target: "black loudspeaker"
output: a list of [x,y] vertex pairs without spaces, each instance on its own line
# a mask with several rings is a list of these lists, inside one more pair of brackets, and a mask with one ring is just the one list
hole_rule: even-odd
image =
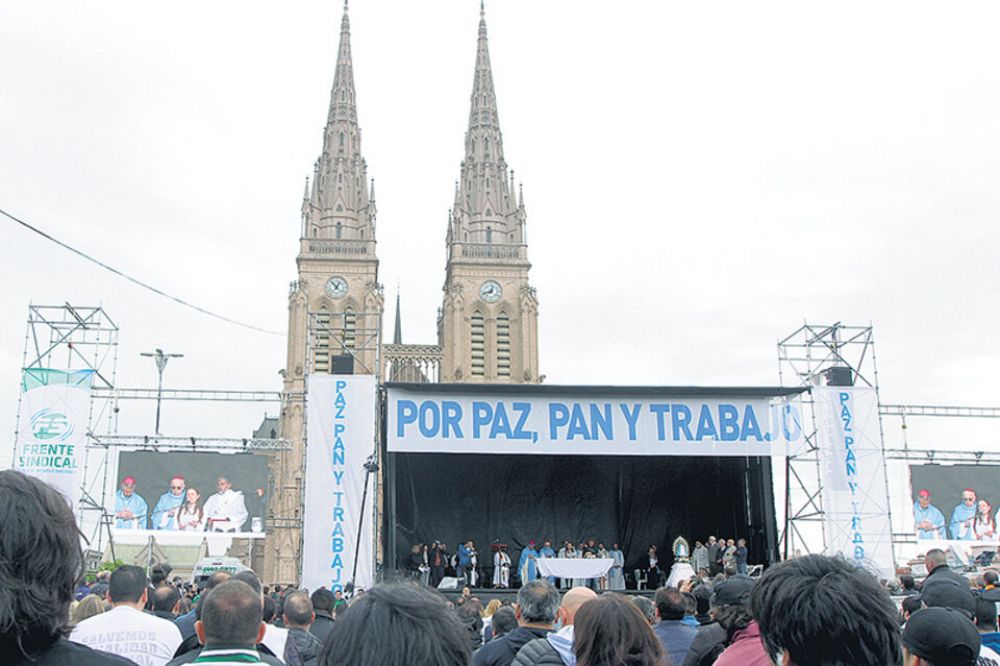
[[332,358],[332,370],[333,374],[354,374],[354,357],[348,354],[346,355],[334,355]]
[[827,380],[827,385],[837,387],[849,387],[854,385],[853,370],[849,367],[835,366],[822,371]]

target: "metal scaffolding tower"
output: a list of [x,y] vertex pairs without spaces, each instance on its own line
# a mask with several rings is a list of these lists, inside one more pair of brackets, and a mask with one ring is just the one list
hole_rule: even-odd
[[[872,326],[849,326],[838,322],[822,325],[806,323],[777,343],[780,384],[810,387],[824,385],[862,385],[878,389]],[[802,393],[804,439],[799,446],[789,451],[785,461],[785,520],[779,544],[786,559],[798,550],[807,552],[826,549],[826,536],[822,526],[825,517],[815,414],[811,393]],[[822,544],[822,549],[812,547],[817,541]]]

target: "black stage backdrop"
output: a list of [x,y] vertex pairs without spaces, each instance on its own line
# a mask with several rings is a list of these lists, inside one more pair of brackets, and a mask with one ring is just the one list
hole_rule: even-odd
[[389,568],[404,568],[412,544],[444,541],[453,554],[458,542],[473,538],[480,553],[480,564],[488,570],[493,567],[489,544],[497,540],[509,544],[515,567],[522,548],[532,539],[539,543],[550,539],[556,551],[567,538],[575,541],[592,538],[608,545],[619,541],[625,554],[627,572],[634,570],[652,542],[657,545],[662,569],[668,570],[672,561],[671,546],[675,537],[684,536],[691,545],[708,537],[747,538],[751,563],[773,563],[777,550],[770,460],[766,458],[709,457],[527,456],[460,454],[389,454],[388,518],[397,526],[387,546]]

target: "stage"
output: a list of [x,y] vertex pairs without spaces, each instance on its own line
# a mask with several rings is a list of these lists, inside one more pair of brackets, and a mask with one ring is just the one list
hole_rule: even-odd
[[[625,556],[625,576],[631,580],[635,569],[646,568],[644,561],[649,545],[656,544],[660,568],[668,572],[674,561],[670,548],[677,537],[685,537],[691,550],[710,535],[727,539],[746,538],[751,565],[777,562],[777,540],[770,455],[734,455],[759,451],[751,447],[725,449],[716,441],[713,455],[678,455],[676,451],[654,455],[641,450],[635,455],[613,455],[612,451],[629,451],[612,435],[601,449],[590,443],[580,453],[549,455],[541,445],[530,450],[490,443],[488,452],[477,441],[463,449],[441,437],[433,413],[424,419],[422,396],[446,394],[439,401],[443,423],[450,408],[461,414],[464,406],[450,399],[453,385],[389,385],[390,390],[405,389],[406,405],[390,393],[384,441],[401,440],[385,451],[384,560],[386,573],[405,570],[412,545],[444,542],[452,555],[458,544],[471,540],[476,544],[483,580],[493,580],[493,543],[508,543],[515,577],[521,551],[533,539],[539,548],[547,540],[557,552],[566,540],[603,542],[608,551],[618,542]],[[454,388],[470,401],[466,411],[481,415],[506,403],[511,407],[509,431],[517,440],[515,412],[528,403],[518,402],[543,394],[551,425],[563,403],[568,411],[599,390],[603,400],[620,400],[624,412],[628,400],[646,400],[653,414],[669,401],[709,394],[715,400],[759,400],[789,391],[775,388],[734,389],[484,386],[462,385]],[[412,451],[402,439],[407,418],[420,427],[420,435],[438,429],[417,443],[423,450]],[[597,439],[601,423],[579,426]],[[611,413],[608,403],[596,404],[598,417],[602,408]],[[493,400],[475,400],[481,392]]]

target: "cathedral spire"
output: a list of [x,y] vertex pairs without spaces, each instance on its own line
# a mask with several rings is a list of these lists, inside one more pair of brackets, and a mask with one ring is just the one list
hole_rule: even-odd
[[400,298],[400,290],[398,284],[397,287],[395,319],[395,324],[393,340],[393,344],[399,345],[402,344],[401,319]]
[[319,239],[374,241],[375,206],[370,193],[366,164],[361,151],[361,134],[358,118],[351,46],[350,20],[346,1],[341,21],[340,38],[323,141],[323,149],[315,167],[310,204],[310,217],[305,229],[305,237]]
[[476,243],[521,244],[523,222],[520,218],[512,179],[505,161],[489,49],[484,5],[481,1],[475,66],[468,125],[465,137],[465,153],[453,209],[455,233],[453,237],[455,242]]

